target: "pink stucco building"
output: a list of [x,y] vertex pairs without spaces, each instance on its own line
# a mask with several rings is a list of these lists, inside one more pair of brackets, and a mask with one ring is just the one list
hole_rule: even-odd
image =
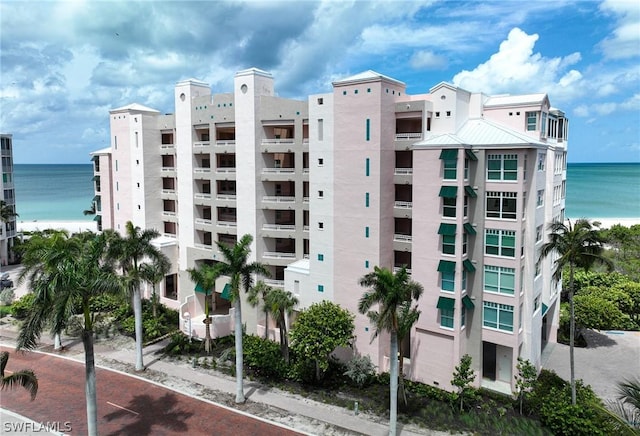
[[[559,287],[552,279],[552,259],[537,259],[548,222],[564,218],[568,121],[562,112],[551,107],[547,95],[489,96],[440,83],[421,95],[406,95],[403,82],[369,71],[334,82],[331,93],[311,95],[304,102],[277,97],[271,74],[253,68],[236,73],[233,93],[212,95],[208,85],[192,79],[176,83],[174,114],[165,115],[137,104],[111,110],[111,148],[93,153],[102,228],[122,229],[127,219],[142,227],[155,227],[164,234],[157,242],[173,261],[173,270],[162,286],[162,302],[180,310],[183,326],[198,336],[203,333],[204,294],[189,279],[186,269],[220,259],[214,242],[234,243],[245,232],[254,235],[252,258],[268,265],[272,276],[267,283],[292,291],[300,301],[300,309],[327,298],[357,314],[353,353],[368,354],[382,371],[388,368],[388,339],[383,336],[372,342],[370,322],[355,309],[362,292],[357,280],[376,266],[391,268],[407,267],[426,291],[418,304],[422,314],[407,340],[404,369],[408,378],[450,389],[451,375],[463,354],[471,354],[477,374],[476,385],[511,392],[518,356],[539,365],[545,343],[555,340],[559,311]],[[225,295],[224,277],[216,288],[214,334],[221,335],[231,332],[233,312]],[[257,309],[242,308],[249,332],[264,333],[264,320]]]

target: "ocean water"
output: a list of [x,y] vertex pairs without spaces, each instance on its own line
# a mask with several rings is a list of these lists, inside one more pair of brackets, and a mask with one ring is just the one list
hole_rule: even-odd
[[15,186],[17,221],[37,221],[56,220],[60,221],[73,220],[91,221],[94,216],[84,216],[83,211],[90,208],[94,197],[93,176],[93,164],[61,164],[51,165],[29,164],[14,164],[14,182]]
[[[14,177],[18,220],[26,221],[41,220],[91,220],[93,216],[83,216],[83,210],[90,208],[94,195],[92,178],[94,167],[90,164],[68,165],[45,165],[15,164],[14,169]],[[570,218],[640,218],[640,163],[603,163],[573,164],[569,163],[567,170],[566,216]]]

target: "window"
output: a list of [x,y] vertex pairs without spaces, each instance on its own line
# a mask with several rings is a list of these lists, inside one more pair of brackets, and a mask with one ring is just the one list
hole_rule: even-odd
[[464,179],[467,180],[469,179],[469,168],[470,162],[468,158],[465,158],[464,161]]
[[543,235],[543,225],[539,225],[541,226],[537,226],[536,231],[536,242],[542,241]]
[[370,158],[366,158],[365,163],[365,174],[367,177],[370,176]]
[[365,268],[367,268],[368,270],[369,266],[369,261],[367,260],[365,260]]
[[468,236],[467,232],[463,232],[463,238],[462,253],[465,254],[467,253],[468,247]]
[[451,111],[446,111],[446,116],[449,117],[451,116]]
[[318,261],[323,261],[324,259],[324,255],[319,253],[317,256]]
[[365,193],[365,207],[367,207],[367,209],[370,205],[370,195],[369,193]]
[[319,105],[323,105],[323,98],[318,98],[317,100],[317,104]]
[[536,206],[539,207],[543,206],[544,202],[544,190],[538,190],[537,193]]
[[165,276],[165,284],[164,297],[174,300],[178,300],[177,285],[177,274],[172,274]]
[[365,228],[365,237],[368,238],[369,238],[369,228],[367,225]]
[[514,295],[515,287],[515,269],[510,268],[485,265],[484,270],[484,290],[488,292],[492,292],[509,295]]
[[468,216],[469,202],[469,198],[466,194],[464,197],[463,215],[466,219]]
[[323,141],[323,119],[319,119],[317,120],[318,134],[318,141]]
[[324,286],[320,284],[317,287],[318,292],[324,292]]
[[546,112],[542,112],[541,115],[541,126],[540,124],[541,136],[543,137],[547,136],[547,114]]
[[444,160],[444,165],[443,178],[447,180],[455,180],[457,175],[456,176],[457,164],[457,160]]
[[441,272],[441,289],[444,291],[454,292],[455,290],[455,271],[450,271],[452,272]]
[[538,277],[541,273],[541,263],[539,259],[535,264],[535,273],[534,277]]
[[517,173],[518,159],[517,154],[489,154],[487,164],[487,180],[500,180],[513,181],[517,180]]
[[442,235],[442,253],[445,254],[449,254],[454,255],[455,253],[455,235]]
[[324,226],[323,222],[318,222],[318,227],[319,229],[323,229],[324,227]]
[[540,307],[540,296],[536,296],[534,300],[534,305],[533,312],[535,313]]
[[507,257],[515,257],[515,231],[489,229],[485,229],[485,254]]
[[467,288],[467,270],[465,269],[463,269],[462,274],[462,291],[465,291]]
[[538,156],[538,163],[537,170],[539,171],[543,171],[545,170],[545,166],[546,154],[544,153],[540,153]]
[[484,301],[483,306],[483,326],[486,327],[509,332],[513,332],[513,306]]
[[516,218],[517,192],[502,192],[488,191],[486,197],[486,217],[489,218],[510,219],[515,220]]
[[443,211],[442,213],[444,217],[456,217],[456,203],[457,199],[454,197],[452,198],[442,198],[443,204]]
[[526,112],[526,130],[529,131],[535,131],[537,128],[537,112]]
[[322,158],[318,158],[318,166],[323,166],[324,162],[324,159]]
[[318,192],[318,196],[319,198],[323,198],[324,194],[323,190],[319,190]]
[[466,322],[466,308],[463,303],[463,305],[461,307],[461,328],[465,326]]
[[366,141],[369,141],[370,139],[370,119],[366,119]]
[[453,328],[454,326],[454,310],[440,309],[440,326],[442,327],[449,328]]

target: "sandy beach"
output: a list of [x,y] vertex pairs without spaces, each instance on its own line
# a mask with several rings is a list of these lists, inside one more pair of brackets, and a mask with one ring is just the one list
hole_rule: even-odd
[[60,230],[66,230],[70,233],[75,233],[89,230],[95,232],[97,231],[97,222],[92,220],[82,221],[79,220],[75,221],[43,221],[36,220],[32,221],[17,221],[16,224],[18,232],[26,232],[41,231],[49,229]]

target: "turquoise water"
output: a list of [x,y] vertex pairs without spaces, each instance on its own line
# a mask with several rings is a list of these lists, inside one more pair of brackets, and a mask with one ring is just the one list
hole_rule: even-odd
[[84,216],[83,211],[90,208],[94,195],[93,178],[93,166],[89,164],[68,164],[48,165],[26,164],[14,164],[14,182],[16,193],[16,210],[19,215],[17,221],[50,220],[92,220],[94,216]]
[[[94,195],[92,178],[93,170],[92,164],[76,165],[45,165],[15,164],[14,169],[18,220],[28,221],[37,220],[91,220],[91,216],[84,216],[82,212],[90,207]],[[591,163],[568,164],[567,181],[566,216],[570,218],[640,218],[640,163],[598,164]]]

